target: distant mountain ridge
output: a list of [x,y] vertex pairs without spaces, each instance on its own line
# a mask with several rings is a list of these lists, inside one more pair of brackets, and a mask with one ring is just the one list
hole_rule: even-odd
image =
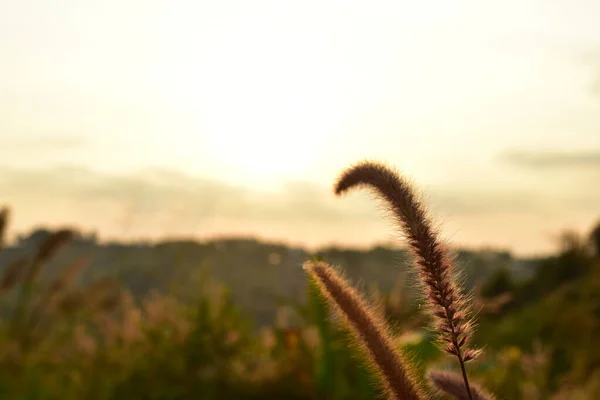
[[[46,268],[46,275],[53,274],[56,268],[82,256],[90,261],[89,267],[82,276],[81,283],[103,276],[115,276],[138,298],[146,295],[153,291],[176,291],[183,297],[194,293],[193,278],[202,271],[208,271],[213,279],[229,289],[234,300],[253,316],[258,325],[271,323],[275,316],[277,299],[304,301],[306,281],[301,265],[311,255],[307,250],[282,244],[263,242],[250,238],[235,238],[204,241],[182,240],[163,241],[158,243],[98,243],[94,234],[78,234],[75,240],[56,257]],[[321,249],[317,252],[329,262],[341,266],[352,281],[362,283],[364,287],[375,285],[382,291],[390,291],[398,279],[407,279],[407,290],[412,290],[410,260],[405,250],[379,246],[366,250],[331,247]],[[484,281],[499,268],[506,268],[515,280],[526,279],[534,274],[537,260],[516,259],[507,251],[482,250],[478,251],[456,250],[457,260],[464,272],[464,283],[467,290],[472,290],[476,284]],[[17,257],[25,254],[51,233],[44,229],[37,229],[28,235],[20,237],[15,245],[6,249],[0,256],[0,270]]]

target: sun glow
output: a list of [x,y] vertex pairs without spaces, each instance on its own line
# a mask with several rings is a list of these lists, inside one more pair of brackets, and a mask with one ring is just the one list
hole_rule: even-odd
[[[298,2],[275,0],[163,1],[124,0],[30,1],[0,1],[0,147],[2,156],[5,202],[19,204],[34,223],[46,215],[70,215],[79,223],[103,224],[104,233],[121,229],[93,207],[79,209],[90,197],[90,188],[71,176],[33,179],[29,170],[50,171],[66,164],[89,174],[89,180],[118,188],[106,191],[102,206],[129,204],[127,190],[137,196],[148,168],[162,172],[160,185],[141,195],[147,203],[185,200],[188,188],[189,214],[174,217],[172,224],[193,224],[197,203],[214,201],[215,232],[232,228],[260,232],[317,243],[334,238],[357,242],[374,239],[385,228],[356,228],[357,220],[322,221],[323,211],[311,185],[328,187],[340,170],[365,157],[391,163],[437,198],[441,215],[451,214],[466,234],[460,240],[529,247],[540,229],[554,229],[573,220],[583,227],[597,211],[596,170],[587,153],[600,147],[597,80],[600,63],[598,53],[600,1],[546,2],[538,0],[477,1],[309,0]],[[535,155],[570,151],[581,159],[573,165],[544,166]],[[279,217],[268,221],[253,220],[255,201],[264,191],[268,212]],[[230,210],[219,197],[240,189],[239,205]],[[296,219],[299,212],[309,212],[315,206],[313,217]],[[142,231],[165,232],[163,225]],[[170,179],[181,188],[163,187]],[[526,223],[521,215],[535,213]],[[202,222],[202,230],[210,229],[210,223]],[[279,213],[269,208],[272,200]],[[198,180],[186,181],[181,174]]]
[[[431,39],[415,21],[415,14],[429,25],[438,20],[414,5],[411,20],[401,16],[407,7],[355,5],[345,7],[341,15],[335,7],[324,7],[321,13],[314,13],[314,7],[286,6],[274,2],[265,7],[238,3],[238,14],[215,9],[209,10],[217,22],[202,26],[178,19],[164,22],[179,40],[178,45],[160,48],[161,60],[153,62],[157,84],[167,96],[196,121],[194,129],[181,129],[172,136],[180,138],[177,152],[191,154],[190,144],[195,143],[202,147],[202,160],[225,176],[256,184],[307,177],[310,169],[336,151],[339,158],[344,152],[349,159],[356,159],[355,152],[368,157],[368,144],[379,131],[389,135],[394,128],[387,117],[378,117],[393,107],[398,107],[398,115],[415,115],[415,103],[424,102],[431,90],[440,84],[416,73],[424,66],[432,63],[435,55],[423,53],[406,64],[405,52],[413,52],[419,45]],[[189,26],[184,32],[177,31],[182,24]],[[357,28],[357,20],[369,25]],[[414,146],[419,139],[416,135],[411,141]],[[379,13],[380,9],[388,9],[389,14]],[[359,131],[369,128],[369,135]]]
[[342,126],[349,102],[344,97],[343,61],[327,50],[327,42],[318,37],[318,32],[308,33],[299,26],[283,21],[267,24],[268,15],[257,15],[256,18],[233,19],[219,29],[216,40],[206,43],[189,64],[190,68],[180,72],[176,81],[177,95],[187,109],[195,108],[201,122],[203,138],[202,143],[212,164],[229,171],[232,175],[255,181],[299,177],[320,153],[319,148],[326,146]]

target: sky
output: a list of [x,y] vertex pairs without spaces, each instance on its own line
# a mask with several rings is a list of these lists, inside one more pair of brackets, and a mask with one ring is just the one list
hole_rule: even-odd
[[0,202],[13,207],[12,232],[22,232],[34,226],[72,224],[98,232],[101,238],[150,239],[172,236],[250,235],[312,247],[332,243],[363,246],[399,238],[376,203],[366,192],[336,199],[330,188],[342,169],[362,159],[380,160],[391,164],[417,185],[448,242],[459,246],[505,248],[526,256],[554,250],[556,235],[567,228],[586,233],[600,217],[600,59],[600,2],[591,0],[421,1],[271,1],[31,0],[0,0]]

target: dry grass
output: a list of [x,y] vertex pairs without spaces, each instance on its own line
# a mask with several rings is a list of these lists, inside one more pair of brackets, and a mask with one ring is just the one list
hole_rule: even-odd
[[[456,282],[456,271],[452,260],[431,224],[424,205],[418,200],[413,188],[398,172],[383,164],[365,161],[345,170],[335,183],[335,194],[341,195],[360,187],[367,187],[381,200],[407,240],[415,259],[428,307],[436,321],[435,327],[444,351],[456,357],[462,372],[462,383],[457,385],[454,375],[434,373],[430,378],[436,386],[457,389],[449,394],[470,400],[485,398],[480,396],[481,390],[472,390],[466,371],[465,363],[477,357],[480,352],[467,346],[472,332],[472,322],[468,301],[461,292]],[[374,313],[364,301],[325,263],[310,263],[305,266],[310,275],[319,282],[320,289],[329,300],[346,318],[354,329],[357,337],[364,347],[368,349],[372,362],[380,372],[384,385],[392,395],[399,399],[413,399],[422,395],[412,384],[409,372],[411,368],[390,344],[384,323],[374,317]]]
[[405,360],[394,347],[393,342],[385,324],[353,288],[348,285],[330,266],[323,262],[308,262],[304,264],[304,268],[316,282],[321,291],[329,301],[347,321],[359,345],[365,349],[375,370],[379,374],[380,381],[390,400],[412,400],[423,399],[423,394],[413,378],[410,364]]
[[[31,257],[21,257],[9,263],[0,278],[0,295],[5,297],[15,292],[16,298],[8,323],[10,327],[10,339],[22,350],[29,348],[44,340],[46,330],[58,319],[91,309],[111,310],[119,304],[120,292],[118,283],[113,279],[102,279],[92,283],[85,289],[71,289],[70,285],[88,265],[88,259],[78,259],[68,265],[46,284],[39,284],[39,278],[48,262],[74,238],[74,231],[67,229],[61,229],[52,233],[39,244]],[[5,207],[0,213],[0,242],[4,243],[4,237],[7,227],[9,211]]]
[[446,371],[430,371],[428,375],[431,382],[442,392],[452,396],[459,400],[467,400],[471,398],[474,400],[493,400],[492,396],[477,385],[471,385],[470,394],[466,389],[462,376],[458,374]]

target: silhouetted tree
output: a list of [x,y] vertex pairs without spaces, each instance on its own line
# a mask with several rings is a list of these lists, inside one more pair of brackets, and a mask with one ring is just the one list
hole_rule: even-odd
[[599,220],[595,227],[591,232],[589,236],[590,245],[591,245],[593,250],[596,257],[600,257],[600,222]]
[[514,284],[508,268],[503,266],[496,269],[492,275],[487,281],[482,288],[481,294],[486,297],[493,297],[506,292],[510,291],[514,288]]

